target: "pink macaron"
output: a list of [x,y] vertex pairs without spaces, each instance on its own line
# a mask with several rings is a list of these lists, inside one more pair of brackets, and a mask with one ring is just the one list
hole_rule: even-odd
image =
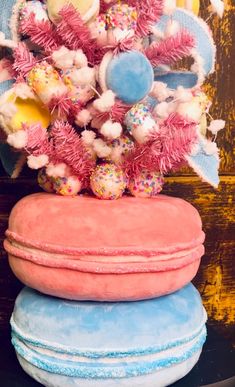
[[24,198],[15,206],[10,216],[8,229],[6,233],[5,248],[9,255],[10,266],[17,277],[26,285],[47,294],[69,299],[106,301],[137,300],[153,298],[174,292],[190,282],[196,274],[204,251],[204,236],[200,217],[196,209],[184,200],[162,195],[151,199],[125,197],[116,201],[99,201],[95,198],[86,196],[63,197],[52,194],[39,193]]

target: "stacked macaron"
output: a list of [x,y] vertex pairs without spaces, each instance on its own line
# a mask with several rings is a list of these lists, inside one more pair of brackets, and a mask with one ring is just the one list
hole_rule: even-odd
[[[219,162],[218,149],[212,135],[206,136],[208,130],[215,136],[224,125],[223,120],[213,120],[207,127],[207,116],[210,104],[202,88],[204,78],[215,69],[215,49],[210,32],[205,22],[197,17],[200,1],[136,0],[117,1],[110,0],[3,0],[3,16],[0,20],[0,44],[8,49],[1,65],[6,77],[0,80],[0,125],[4,131],[7,143],[0,146],[0,156],[8,173],[15,178],[26,161],[30,168],[38,170],[38,183],[46,192],[31,195],[21,200],[12,210],[4,244],[9,256],[9,263],[14,273],[26,286],[17,298],[11,320],[13,344],[20,363],[27,373],[46,387],[81,387],[164,387],[185,376],[198,361],[206,336],[206,314],[199,294],[191,283],[198,270],[204,250],[204,235],[199,214],[192,205],[181,199],[159,195],[164,182],[163,175],[187,162],[205,181],[217,188]],[[175,70],[174,62],[191,55],[194,62],[190,70]]]
[[18,296],[11,321],[13,344],[20,362],[26,372],[45,386],[140,386],[150,385],[156,387],[169,385],[187,374],[198,361],[206,335],[206,315],[199,294],[190,282],[197,272],[204,250],[203,245],[204,235],[199,214],[190,204],[182,200],[162,195],[151,199],[127,197],[114,201],[99,201],[89,196],[63,197],[52,194],[40,193],[25,197],[16,205],[11,214],[5,242],[11,268],[21,281],[37,291],[26,288]]

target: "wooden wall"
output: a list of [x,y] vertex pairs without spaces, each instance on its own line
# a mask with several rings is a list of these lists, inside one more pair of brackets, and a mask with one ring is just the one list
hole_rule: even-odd
[[[199,180],[190,170],[186,169],[176,176],[169,177],[163,193],[184,198],[191,202],[200,212],[206,233],[206,253],[204,257],[198,274],[194,282],[200,291],[210,318],[209,322],[222,334],[230,339],[235,344],[235,212],[234,208],[235,188],[235,168],[234,161],[235,146],[234,142],[235,136],[234,84],[232,67],[234,58],[232,29],[234,29],[235,5],[232,6],[233,0],[228,0],[225,16],[222,21],[215,17],[211,18],[210,22],[218,48],[216,73],[210,77],[205,87],[213,101],[212,117],[222,118],[227,121],[226,130],[218,135],[218,141],[221,148],[221,183],[219,189],[215,190]],[[38,190],[33,178],[28,176],[26,171],[18,181],[10,181],[1,169],[0,176],[0,236],[1,240],[0,259],[0,333],[5,334],[9,329],[9,320],[15,298],[21,286],[11,272],[8,266],[6,254],[2,248],[2,244],[10,210],[20,197]],[[205,17],[208,0],[203,0],[201,6]]]

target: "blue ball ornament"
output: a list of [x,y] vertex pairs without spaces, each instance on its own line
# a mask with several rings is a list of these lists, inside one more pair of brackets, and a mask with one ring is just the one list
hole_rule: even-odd
[[113,91],[117,96],[120,99],[125,103],[130,104],[134,104],[142,100],[150,91],[154,80],[154,76],[153,69],[149,61],[142,53],[135,51],[131,51],[129,52],[125,52],[118,55],[111,60],[107,68],[106,77],[106,83],[107,87]]

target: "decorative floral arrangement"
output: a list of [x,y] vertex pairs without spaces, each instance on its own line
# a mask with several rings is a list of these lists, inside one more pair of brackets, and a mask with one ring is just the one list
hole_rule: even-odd
[[[34,1],[17,0],[15,4],[10,22],[10,33],[0,32],[0,46],[8,48],[1,62],[1,71],[7,73],[7,81],[0,83],[0,124],[6,135],[6,146],[0,149],[1,157],[10,157],[13,153],[14,165],[11,176],[18,176],[25,161],[30,168],[39,170],[38,183],[46,192],[55,192],[62,195],[76,195],[82,190],[91,190],[99,199],[118,199],[127,189],[133,196],[152,197],[161,191],[164,181],[164,175],[188,163],[203,180],[214,186],[218,187],[219,151],[215,142],[217,133],[226,123],[221,120],[213,120],[209,113],[211,103],[201,87],[207,75],[214,71],[216,49],[208,25],[197,15],[200,1],[191,1],[192,10],[175,7],[179,6],[188,7],[189,2],[177,0],[135,0],[113,1],[108,0]],[[224,3],[220,0],[212,0],[210,12],[223,16]],[[181,60],[189,57],[194,61],[190,69],[179,70],[174,66]]]

